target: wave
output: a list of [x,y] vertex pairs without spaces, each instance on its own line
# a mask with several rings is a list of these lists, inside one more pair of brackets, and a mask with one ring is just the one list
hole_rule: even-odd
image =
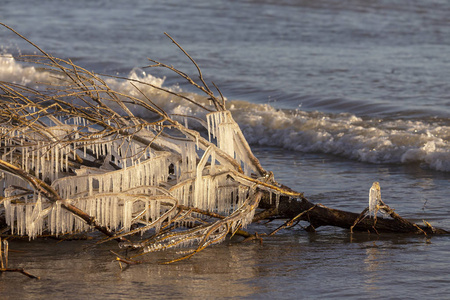
[[[278,109],[268,104],[257,104],[245,101],[229,100],[227,106],[250,144],[275,147],[296,151],[332,154],[354,160],[371,163],[390,163],[399,164],[420,163],[423,167],[440,171],[450,172],[450,127],[447,120],[440,121],[431,119],[414,120],[404,119],[362,118],[350,113],[331,114],[318,111],[311,111]],[[0,57],[0,81],[14,82],[19,84],[37,86],[39,82],[50,82],[55,80],[51,73],[41,71],[31,66],[25,66],[17,62],[12,56],[5,55]],[[148,86],[140,86],[141,90],[152,98],[154,102],[171,114],[191,115],[204,118],[206,112],[187,102],[182,103],[173,100],[171,96]],[[137,90],[126,81],[110,78],[106,80],[110,87],[120,92],[139,96]],[[128,76],[158,86],[163,86],[165,78],[158,78],[146,73],[139,69],[133,69]],[[189,92],[189,96],[195,100],[205,101],[205,97],[195,93]],[[177,92],[183,92],[178,86],[172,86],[168,88]],[[140,110],[136,108],[134,112],[139,115]]]
[[399,120],[389,121],[381,119],[363,119],[349,113],[333,114],[327,114],[319,112],[308,112],[299,110],[291,111],[278,110],[268,105],[259,105],[258,109],[242,110],[240,103],[231,108],[232,113],[250,144],[280,147],[294,151],[326,153],[364,162],[375,163],[421,163],[423,167],[446,172],[450,172],[450,126],[446,126],[422,121]]

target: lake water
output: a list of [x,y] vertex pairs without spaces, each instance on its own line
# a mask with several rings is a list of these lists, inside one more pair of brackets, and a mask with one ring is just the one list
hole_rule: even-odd
[[[0,7],[0,21],[12,27],[55,56],[70,59],[87,69],[102,73],[137,77],[143,80],[158,81],[164,78],[164,86],[195,92],[177,77],[158,69],[143,69],[151,58],[170,64],[191,74],[195,74],[195,68],[163,33],[168,32],[198,61],[206,81],[216,83],[227,98],[229,107],[264,167],[273,172],[278,181],[300,192],[313,202],[354,212],[361,212],[368,205],[368,190],[374,181],[380,181],[383,200],[401,215],[418,223],[425,219],[434,226],[450,229],[450,117],[450,2],[441,0],[313,1],[166,1],[21,1],[4,0]],[[113,243],[94,247],[87,241],[10,241],[11,249],[25,252],[10,252],[10,263],[42,278],[38,282],[16,274],[3,274],[0,278],[0,299],[28,299],[95,298],[109,299],[162,298],[331,298],[448,299],[450,291],[450,236],[437,237],[355,234],[337,228],[321,228],[312,235],[298,226],[257,243],[242,243],[232,240],[204,250],[188,261],[170,265],[158,265],[166,253],[155,253],[154,264],[134,266],[121,270],[109,250],[116,247]],[[31,84],[40,73],[4,56],[0,60],[0,79]],[[3,54],[28,54],[36,51],[4,28],[0,28],[0,48]],[[249,231],[269,232],[281,223],[257,224],[250,226]],[[177,111],[194,108],[168,107],[167,110]]]

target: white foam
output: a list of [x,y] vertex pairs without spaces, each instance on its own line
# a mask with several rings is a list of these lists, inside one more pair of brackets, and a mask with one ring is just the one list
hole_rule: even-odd
[[[401,164],[420,163],[429,168],[450,173],[450,126],[426,120],[418,121],[401,120],[363,119],[355,115],[346,113],[336,114],[327,114],[319,112],[309,112],[298,110],[279,110],[267,104],[257,104],[241,101],[226,101],[235,121],[239,124],[249,144],[278,147],[296,151],[325,153],[342,156],[349,159],[372,163],[396,163]],[[47,72],[42,72],[32,67],[23,66],[8,55],[0,56],[0,80],[30,85],[39,82],[49,82],[57,80]],[[206,119],[206,112],[188,101],[177,99],[173,96],[151,87],[140,84],[139,88],[153,101],[168,113],[175,114],[187,115]],[[111,88],[123,93],[142,98],[139,92],[128,82],[109,77],[106,81]],[[130,71],[129,77],[138,80],[160,87],[164,85],[164,78],[155,77],[138,69]],[[189,97],[206,105],[208,101],[205,97],[194,93],[184,93]],[[129,109],[139,117],[143,110],[135,106]],[[179,87],[173,86],[168,88],[175,92],[183,92]],[[195,128],[199,123],[189,121],[189,127]]]
[[328,153],[360,161],[374,163],[421,163],[430,168],[441,171],[450,171],[450,126],[422,121],[416,121],[400,120],[390,121],[370,119],[364,120],[352,114],[327,114],[318,112],[288,111],[277,110],[268,105],[255,105],[251,110],[243,110],[238,106],[231,108],[232,113],[250,144],[279,147],[296,151]]
[[5,81],[27,86],[32,87],[38,87],[39,83],[48,83],[56,81],[55,75],[51,76],[49,72],[38,71],[34,66],[25,66],[15,60],[10,54],[4,54],[0,56],[0,81]]

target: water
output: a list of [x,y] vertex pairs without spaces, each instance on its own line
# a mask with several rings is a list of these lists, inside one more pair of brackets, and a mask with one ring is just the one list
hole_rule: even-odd
[[[162,32],[168,32],[197,60],[207,81],[214,81],[229,100],[230,108],[264,167],[274,172],[277,180],[301,192],[313,202],[355,212],[361,212],[368,204],[368,191],[373,181],[379,181],[383,200],[403,216],[417,222],[425,219],[435,226],[450,229],[448,193],[450,185],[450,83],[450,20],[448,16],[450,5],[447,1],[410,1],[398,0],[370,1],[190,1],[188,6],[181,1],[45,1],[36,4],[31,1],[2,1],[0,19],[55,56],[68,58],[90,70],[102,73],[136,76],[154,82],[166,77],[163,85],[196,92],[174,75],[158,69],[139,69],[149,64],[147,57],[162,61],[195,75],[195,69]],[[257,243],[241,244],[234,240],[205,250],[188,261],[168,266],[155,264],[136,266],[121,271],[108,250],[116,246],[112,244],[86,249],[90,242],[11,242],[11,248],[27,252],[11,252],[11,263],[41,277],[40,281],[29,280],[17,274],[2,274],[0,284],[1,298],[73,298],[83,296],[109,298],[251,298],[428,298],[445,299],[450,291],[449,257],[450,239],[446,237],[352,235],[340,229],[322,228],[315,234],[310,234],[297,227]],[[0,80],[39,81],[44,75],[36,70],[26,69],[15,60],[1,58]],[[8,54],[33,53],[34,49],[4,29],[0,29],[0,47]],[[251,226],[250,231],[269,232],[280,223]],[[156,253],[155,262],[164,258],[164,253]],[[171,112],[187,108],[166,107]]]

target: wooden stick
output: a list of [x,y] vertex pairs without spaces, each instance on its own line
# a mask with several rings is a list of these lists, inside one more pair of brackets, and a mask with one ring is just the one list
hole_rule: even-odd
[[16,269],[6,268],[2,268],[1,267],[0,272],[17,272],[22,274],[30,278],[35,279],[40,279],[40,277],[33,275],[24,270],[25,269],[20,268]]

